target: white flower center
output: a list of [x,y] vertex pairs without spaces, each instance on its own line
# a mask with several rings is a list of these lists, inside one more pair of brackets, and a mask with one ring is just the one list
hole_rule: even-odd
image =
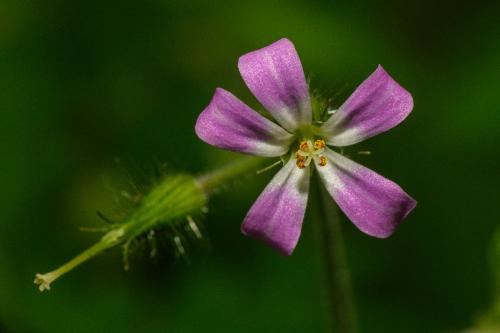
[[313,159],[321,168],[327,164],[327,158],[323,155],[326,145],[324,139],[319,139],[314,141],[314,145],[311,140],[305,140],[300,143],[299,148],[296,153],[296,164],[298,168],[302,169],[307,167]]

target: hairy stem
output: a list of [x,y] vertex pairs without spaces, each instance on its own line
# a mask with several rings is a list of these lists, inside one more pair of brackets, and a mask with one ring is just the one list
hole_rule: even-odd
[[357,332],[357,328],[355,310],[351,287],[350,275],[345,254],[344,244],[339,216],[337,207],[325,189],[317,174],[315,178],[316,195],[318,204],[319,216],[321,221],[320,228],[323,253],[323,258],[325,265],[325,271],[327,280],[330,303],[330,310],[332,315],[333,325],[333,332],[352,333]]
[[95,244],[60,267],[46,274],[36,274],[34,282],[39,285],[39,291],[50,290],[50,284],[60,277],[81,264],[110,248],[120,245],[125,243],[125,252],[130,241],[150,230],[170,223],[174,224],[180,220],[184,220],[191,224],[191,228],[198,232],[197,237],[199,237],[199,231],[192,220],[191,215],[202,208],[206,203],[208,194],[225,184],[252,171],[256,171],[263,162],[262,158],[244,157],[230,164],[196,179],[188,175],[179,175],[166,178],[146,194],[141,204],[121,223],[114,226]]

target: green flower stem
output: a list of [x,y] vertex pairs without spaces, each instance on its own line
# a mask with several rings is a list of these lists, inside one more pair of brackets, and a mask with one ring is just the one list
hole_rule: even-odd
[[81,264],[110,248],[123,244],[126,252],[130,241],[149,230],[165,225],[174,224],[181,220],[192,221],[190,215],[200,211],[205,205],[208,199],[208,194],[212,192],[219,187],[233,180],[259,168],[264,160],[263,158],[244,157],[232,163],[196,179],[191,176],[180,174],[167,177],[147,193],[139,206],[133,210],[123,223],[117,224],[101,238],[101,240],[71,260],[55,270],[45,274],[36,274],[34,282],[39,285],[39,291],[50,290],[50,284],[60,277]]
[[250,172],[256,170],[261,166],[266,159],[262,158],[254,157],[243,157],[232,163],[220,169],[214,171],[198,178],[198,182],[202,188],[205,192],[209,193],[216,189],[222,185],[234,179]]
[[338,211],[338,207],[336,206],[317,175],[315,175],[315,182],[318,216],[321,221],[320,226],[324,262],[328,285],[329,296],[333,323],[333,332],[352,333],[357,332],[357,328],[355,310],[351,287],[350,276],[345,253],[341,227]]
[[92,258],[107,249],[117,245],[120,243],[116,237],[114,241],[110,234],[114,232],[115,233],[122,228],[111,231],[102,238],[100,242],[96,243],[92,246],[77,256],[55,270],[45,274],[36,274],[34,282],[39,285],[39,290],[42,291],[46,290],[50,290],[50,284],[61,276],[70,271],[84,262]]

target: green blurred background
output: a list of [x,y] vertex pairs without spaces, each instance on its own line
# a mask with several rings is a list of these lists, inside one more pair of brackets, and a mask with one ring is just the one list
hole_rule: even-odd
[[395,129],[354,147],[373,153],[357,160],[398,183],[419,201],[419,205],[394,236],[386,240],[373,239],[359,232],[347,219],[342,220],[361,332],[455,332],[476,324],[496,299],[494,270],[500,261],[492,255],[494,233],[499,221],[499,110],[500,56],[499,5],[478,1],[460,4],[456,1],[242,1],[61,1],[0,0],[0,209],[0,332],[323,332],[329,328],[328,304],[316,230],[310,219],[305,220],[303,235],[294,255],[285,259],[258,242],[242,236],[239,229],[242,218],[273,172],[235,185],[213,198],[204,224],[209,241],[193,249],[188,261],[167,255],[156,263],[140,256],[133,261],[131,271],[123,272],[120,252],[117,248],[83,265],[54,284],[52,292],[40,294],[33,284],[34,273],[50,271],[88,246],[100,235],[79,232],[79,226],[101,226],[95,210],[106,210],[114,196],[108,185],[123,172],[113,159],[120,156],[126,168],[146,169],[161,161],[174,168],[200,174],[237,156],[208,146],[196,138],[192,127],[217,86],[226,88],[254,107],[259,106],[240,78],[236,65],[239,56],[286,36],[295,43],[312,86],[328,95],[338,95],[338,105],[380,64],[414,95],[415,107],[410,117]]

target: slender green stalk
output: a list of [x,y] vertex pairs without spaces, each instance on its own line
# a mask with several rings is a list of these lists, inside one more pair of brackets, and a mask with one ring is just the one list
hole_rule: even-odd
[[256,157],[243,157],[232,163],[226,166],[207,174],[200,177],[197,180],[200,185],[207,193],[211,192],[227,182],[232,180],[245,174],[258,169],[262,164],[265,159]]
[[234,179],[256,170],[262,165],[263,158],[244,157],[222,168],[197,178],[187,175],[174,175],[166,178],[147,193],[139,206],[131,212],[124,222],[114,226],[95,244],[68,262],[56,269],[46,274],[36,274],[34,282],[39,285],[39,291],[50,290],[50,284],[60,277],[81,264],[110,248],[124,244],[124,257],[127,257],[128,246],[132,240],[150,230],[165,225],[174,225],[180,220],[185,220],[199,239],[199,231],[190,216],[203,208],[207,201],[209,193]]
[[119,238],[112,237],[112,232],[116,233],[116,231],[122,229],[117,229],[108,233],[106,239],[103,238],[100,242],[96,243],[92,246],[83,252],[55,270],[45,274],[36,274],[34,282],[39,285],[39,290],[42,291],[46,290],[50,290],[50,284],[61,276],[70,271],[84,262],[92,258],[107,249],[119,244]]
[[319,216],[321,221],[320,226],[323,255],[325,266],[325,271],[327,279],[331,311],[333,323],[333,332],[344,333],[352,333],[357,332],[357,328],[355,310],[351,287],[350,275],[345,254],[344,244],[339,216],[338,209],[325,189],[318,176],[316,174],[315,180],[316,196],[318,204]]

